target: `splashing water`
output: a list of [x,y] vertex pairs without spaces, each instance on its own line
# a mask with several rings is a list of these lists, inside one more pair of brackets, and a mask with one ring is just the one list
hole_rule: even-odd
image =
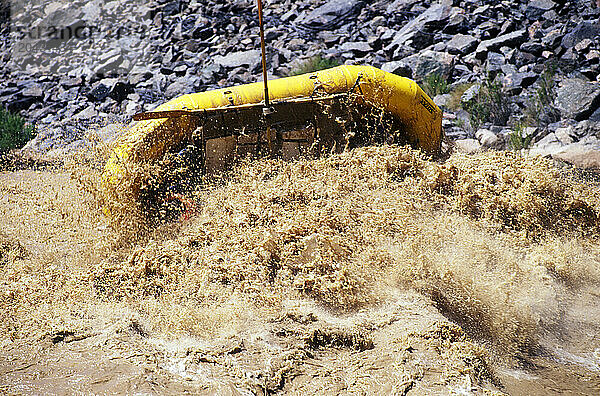
[[[197,213],[187,220],[145,227],[138,222],[135,235],[109,226],[93,193],[99,177],[95,168],[85,167],[86,189],[72,180],[65,170],[6,172],[0,175],[2,221],[0,240],[3,350],[0,367],[4,391],[50,389],[74,383],[58,368],[48,374],[46,360],[59,357],[75,367],[83,348],[99,368],[122,360],[120,372],[98,383],[98,372],[82,372],[81,390],[108,391],[146,390],[151,393],[187,390],[257,392],[333,392],[362,391],[373,393],[505,391],[514,394],[573,390],[593,394],[600,384],[598,352],[600,263],[599,187],[578,182],[547,160],[490,152],[471,157],[455,154],[441,163],[405,147],[380,146],[357,149],[320,159],[301,159],[291,162],[264,159],[241,161],[228,176],[200,186],[187,197],[196,203]],[[135,367],[150,362],[158,386],[147,389],[149,381]],[[25,378],[43,371],[36,381]]]

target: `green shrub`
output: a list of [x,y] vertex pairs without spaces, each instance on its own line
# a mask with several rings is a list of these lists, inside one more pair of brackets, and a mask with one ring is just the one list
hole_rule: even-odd
[[533,136],[531,135],[528,136],[524,134],[524,132],[526,125],[522,123],[519,123],[513,126],[513,130],[509,135],[509,144],[512,149],[516,151],[523,149],[527,149],[531,144]]
[[487,77],[481,84],[479,92],[473,100],[463,104],[464,109],[470,113],[470,118],[471,124],[474,129],[478,129],[483,123],[490,122],[495,125],[506,125],[511,113],[510,102],[506,94],[502,90],[501,82],[492,81]]
[[31,125],[27,125],[25,121],[20,115],[12,113],[0,106],[0,154],[3,154],[14,148],[19,148],[26,144],[34,135],[34,127]]
[[324,58],[320,54],[311,57],[303,61],[290,71],[288,75],[292,76],[304,74],[339,66],[340,62],[334,58]]
[[425,92],[432,98],[437,95],[449,93],[449,88],[447,80],[441,75],[437,73],[432,73],[423,79],[422,83],[422,87]]
[[557,67],[556,64],[551,64],[546,66],[538,81],[538,87],[534,94],[530,96],[527,106],[524,112],[524,120],[527,125],[532,126],[540,126],[540,114],[553,110],[552,105],[556,96],[556,83],[554,79]]

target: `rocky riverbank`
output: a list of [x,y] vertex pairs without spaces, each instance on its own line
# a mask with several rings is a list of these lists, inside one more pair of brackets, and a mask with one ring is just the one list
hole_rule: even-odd
[[[472,152],[490,149],[531,149],[530,153],[546,155],[587,168],[600,168],[600,8],[595,1],[507,0],[502,2],[445,0],[440,2],[404,0],[367,2],[359,0],[274,0],[264,2],[269,75],[283,77],[305,60],[317,56],[349,64],[368,64],[411,78],[428,87],[436,102],[445,109],[445,134],[462,150]],[[37,124],[38,135],[25,150],[57,157],[83,146],[88,132],[95,130],[102,139],[111,139],[118,129],[109,124],[128,122],[134,113],[149,110],[168,99],[187,93],[261,80],[257,18],[253,0],[224,2],[206,1],[101,2],[97,1],[15,4],[5,9],[0,52],[1,76],[0,103]],[[49,26],[74,35],[56,39],[54,46],[35,47],[24,55],[24,37]],[[76,37],[72,32],[89,32]]]

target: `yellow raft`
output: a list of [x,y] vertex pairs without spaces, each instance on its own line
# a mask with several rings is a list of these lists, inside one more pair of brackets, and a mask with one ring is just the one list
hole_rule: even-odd
[[[416,83],[409,79],[368,66],[355,66],[345,65],[321,71],[269,81],[269,98],[274,105],[279,101],[309,100],[319,96],[352,93],[361,98],[361,103],[384,111],[399,121],[408,141],[427,152],[437,152],[440,148],[442,137],[442,112]],[[139,186],[135,182],[128,186],[123,185],[123,178],[130,178],[132,170],[141,164],[158,160],[190,136],[199,126],[199,117],[189,116],[190,112],[199,115],[215,110],[256,105],[264,101],[263,82],[251,84],[180,96],[163,104],[150,113],[150,119],[134,122],[116,143],[102,175],[102,185],[106,200],[115,200],[115,193],[127,187],[130,199],[135,199]],[[179,110],[184,110],[181,116],[171,116]],[[158,118],[157,112],[164,112],[166,118]]]

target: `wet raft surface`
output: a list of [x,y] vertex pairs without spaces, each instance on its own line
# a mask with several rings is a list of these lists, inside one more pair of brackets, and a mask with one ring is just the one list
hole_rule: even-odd
[[433,162],[408,149],[393,147],[363,148],[322,159],[294,161],[260,160],[240,164],[230,176],[195,192],[199,212],[186,222],[165,224],[135,240],[108,228],[90,194],[82,192],[66,172],[5,172],[0,175],[1,328],[0,385],[3,393],[145,392],[155,394],[191,392],[211,394],[278,393],[350,393],[445,394],[461,391],[480,393],[499,390],[511,394],[598,393],[600,386],[600,320],[598,287],[600,283],[599,203],[597,186],[574,183],[542,159],[521,160],[510,154],[489,153],[474,157],[453,156],[443,163]]

